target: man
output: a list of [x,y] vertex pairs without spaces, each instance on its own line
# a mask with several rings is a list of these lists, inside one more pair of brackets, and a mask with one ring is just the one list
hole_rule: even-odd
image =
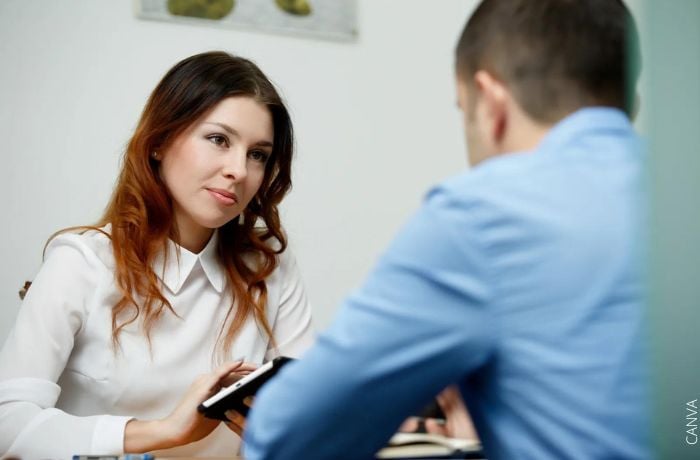
[[456,48],[457,99],[463,112],[472,169],[431,190],[422,207],[398,235],[361,288],[347,300],[334,324],[300,362],[292,364],[261,392],[249,419],[244,450],[246,458],[339,459],[371,458],[409,414],[450,384],[458,384],[489,459],[643,458],[649,455],[646,440],[643,295],[641,246],[643,219],[640,185],[643,159],[629,117],[637,72],[627,73],[626,61],[637,57],[635,33],[629,12],[620,0],[483,0],[469,20]]

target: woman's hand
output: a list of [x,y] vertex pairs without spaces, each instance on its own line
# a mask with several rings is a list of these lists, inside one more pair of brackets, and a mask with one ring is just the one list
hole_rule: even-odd
[[227,380],[235,379],[237,375],[244,375],[249,373],[257,367],[253,364],[236,361],[231,363],[224,364],[212,373],[199,376],[190,387],[171,414],[162,420],[150,421],[132,420],[127,423],[125,431],[124,449],[125,453],[142,452],[174,447],[197,441],[205,437],[215,429],[220,421],[206,418],[196,410],[198,405],[219,390],[223,382]]
[[[245,429],[246,417],[239,412],[234,410],[230,410],[224,413],[229,420],[226,424],[228,428],[234,432],[240,437],[242,438],[244,429]],[[253,406],[254,396],[248,396],[242,401],[249,408]]]

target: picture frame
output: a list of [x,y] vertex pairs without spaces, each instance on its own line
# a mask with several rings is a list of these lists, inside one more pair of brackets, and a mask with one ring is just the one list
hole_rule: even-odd
[[339,41],[355,41],[358,35],[357,24],[357,0],[134,0],[134,10],[136,17],[142,19],[194,24],[265,32]]

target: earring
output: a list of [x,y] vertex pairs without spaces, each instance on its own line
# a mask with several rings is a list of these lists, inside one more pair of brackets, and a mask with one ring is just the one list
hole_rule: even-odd
[[159,158],[159,156],[157,152],[155,151],[154,150],[151,154],[151,156],[154,160],[158,160]]

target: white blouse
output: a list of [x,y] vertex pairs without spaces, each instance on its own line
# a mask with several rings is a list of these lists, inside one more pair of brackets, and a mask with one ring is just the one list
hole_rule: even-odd
[[[179,317],[166,310],[151,331],[152,353],[137,321],[124,328],[120,336],[120,348],[115,352],[112,343],[111,310],[121,296],[115,282],[113,254],[109,238],[95,230],[81,234],[64,234],[54,239],[48,247],[45,260],[22,304],[16,323],[0,353],[0,451],[6,455],[24,458],[70,458],[75,454],[122,454],[125,425],[132,418],[148,420],[167,417],[198,374],[211,372],[216,366],[217,337],[231,302],[225,271],[216,258],[216,233],[200,254],[194,254],[170,241],[167,259],[160,255],[153,266],[162,283],[162,292]],[[245,323],[230,350],[230,359],[243,358],[248,362],[261,363],[279,354],[298,356],[313,343],[310,307],[295,262],[286,250],[280,257],[279,266],[267,280],[268,294],[267,313],[278,347],[275,351],[252,317]],[[165,456],[231,456],[238,452],[240,439],[222,424],[210,435],[196,443],[156,453]]]

